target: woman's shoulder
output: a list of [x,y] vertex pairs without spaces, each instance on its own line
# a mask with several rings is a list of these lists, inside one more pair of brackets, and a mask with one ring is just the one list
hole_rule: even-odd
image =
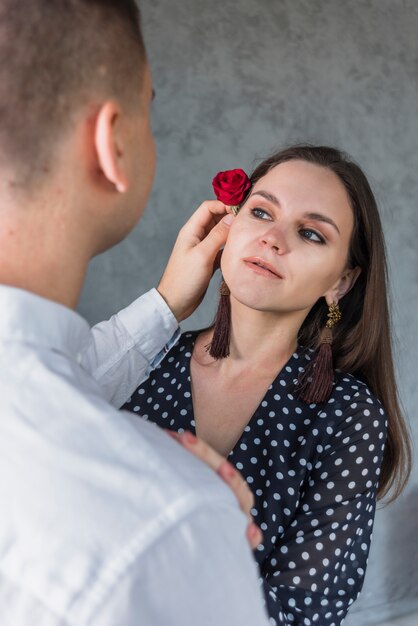
[[[358,402],[363,402],[367,404],[375,406],[379,409],[383,409],[381,402],[372,392],[366,382],[357,377],[353,374],[348,373],[335,369],[334,372],[334,385],[328,402],[333,403],[337,401],[346,404],[351,401]],[[299,346],[297,353],[300,363],[299,372],[303,372],[314,354],[313,350]]]
[[[334,433],[342,429],[350,429],[359,430],[363,427],[370,431],[370,429],[385,433],[387,428],[387,416],[382,404],[369,387],[366,382],[352,374],[338,370],[334,370],[334,385],[330,396],[326,402],[311,405],[301,404],[300,408],[304,414],[309,415],[313,418],[323,418],[319,421],[327,424],[327,432]],[[313,351],[299,347],[297,355],[302,366],[298,370],[303,372],[306,365],[305,358],[308,363],[312,357]]]
[[336,371],[335,376],[334,388],[331,395],[324,408],[324,412],[332,408],[333,414],[340,418],[340,424],[344,423],[346,427],[350,426],[356,430],[360,430],[360,424],[367,430],[377,430],[384,435],[387,428],[387,416],[383,406],[379,399],[374,395],[366,383],[353,375]]
[[331,397],[338,397],[348,401],[354,400],[364,402],[371,405],[375,405],[378,407],[382,407],[380,400],[373,394],[366,382],[363,381],[352,374],[346,373],[336,370],[334,373],[334,385]]
[[[334,369],[334,383],[330,398],[325,404],[329,404],[336,403],[346,405],[351,402],[364,403],[383,410],[381,402],[372,392],[366,382],[351,374]],[[313,350],[300,346],[294,356],[298,357],[298,366],[299,378],[293,380],[297,387],[301,375],[303,374],[315,353]]]

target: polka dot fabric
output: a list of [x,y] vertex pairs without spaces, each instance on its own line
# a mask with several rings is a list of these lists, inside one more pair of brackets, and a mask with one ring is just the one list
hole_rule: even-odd
[[[271,626],[339,626],[362,588],[371,539],[380,469],[386,436],[386,421],[383,409],[364,384],[353,377],[336,372],[333,392],[327,403],[307,405],[298,401],[294,394],[295,382],[309,360],[309,352],[301,350],[293,355],[272,384],[246,427],[229,458],[247,481],[255,495],[254,518],[263,531],[263,544],[255,552],[263,584]],[[197,333],[184,333],[160,365],[136,391],[124,407],[161,426],[179,432],[195,430],[190,381],[190,359]]]

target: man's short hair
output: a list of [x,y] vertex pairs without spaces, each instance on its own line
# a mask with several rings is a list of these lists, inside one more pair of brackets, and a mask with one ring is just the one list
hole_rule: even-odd
[[49,169],[54,153],[54,148],[80,112],[81,108],[107,97],[115,97],[129,106],[139,101],[146,58],[140,26],[139,10],[134,0],[0,0],[0,165],[11,165],[15,168],[19,181],[26,184],[41,171]]

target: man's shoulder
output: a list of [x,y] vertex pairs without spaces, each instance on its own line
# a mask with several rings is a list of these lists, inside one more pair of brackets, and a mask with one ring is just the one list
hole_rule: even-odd
[[169,531],[179,527],[197,511],[218,506],[235,518],[237,512],[234,497],[211,470],[198,461],[157,427],[125,412],[119,412],[99,397],[87,379],[74,381],[68,363],[63,362],[62,375],[44,370],[42,394],[51,398],[37,404],[31,391],[38,381],[28,381],[26,389],[10,389],[15,395],[6,402],[13,414],[2,432],[2,446],[7,453],[1,462],[0,501],[14,504],[3,511],[0,521],[0,557],[4,577],[17,582],[23,594],[42,599],[53,613],[64,615],[77,598],[87,598],[97,587],[111,585],[114,576],[120,576],[133,560],[137,561]]

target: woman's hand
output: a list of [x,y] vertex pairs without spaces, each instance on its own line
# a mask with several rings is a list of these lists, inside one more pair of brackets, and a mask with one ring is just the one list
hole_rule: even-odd
[[179,322],[190,316],[203,299],[211,278],[219,263],[219,254],[225,243],[228,235],[230,225],[234,218],[229,212],[229,207],[218,201],[205,201],[195,212],[180,231],[168,263],[157,289],[168,305]]
[[168,434],[175,439],[188,450],[214,470],[227,484],[233,491],[237,499],[241,509],[247,517],[248,523],[246,535],[249,543],[252,549],[256,549],[258,545],[262,542],[262,533],[258,526],[253,522],[251,511],[254,504],[254,497],[246,482],[238,471],[223,457],[217,453],[214,449],[191,433],[187,431],[181,434],[169,430],[165,430]]

